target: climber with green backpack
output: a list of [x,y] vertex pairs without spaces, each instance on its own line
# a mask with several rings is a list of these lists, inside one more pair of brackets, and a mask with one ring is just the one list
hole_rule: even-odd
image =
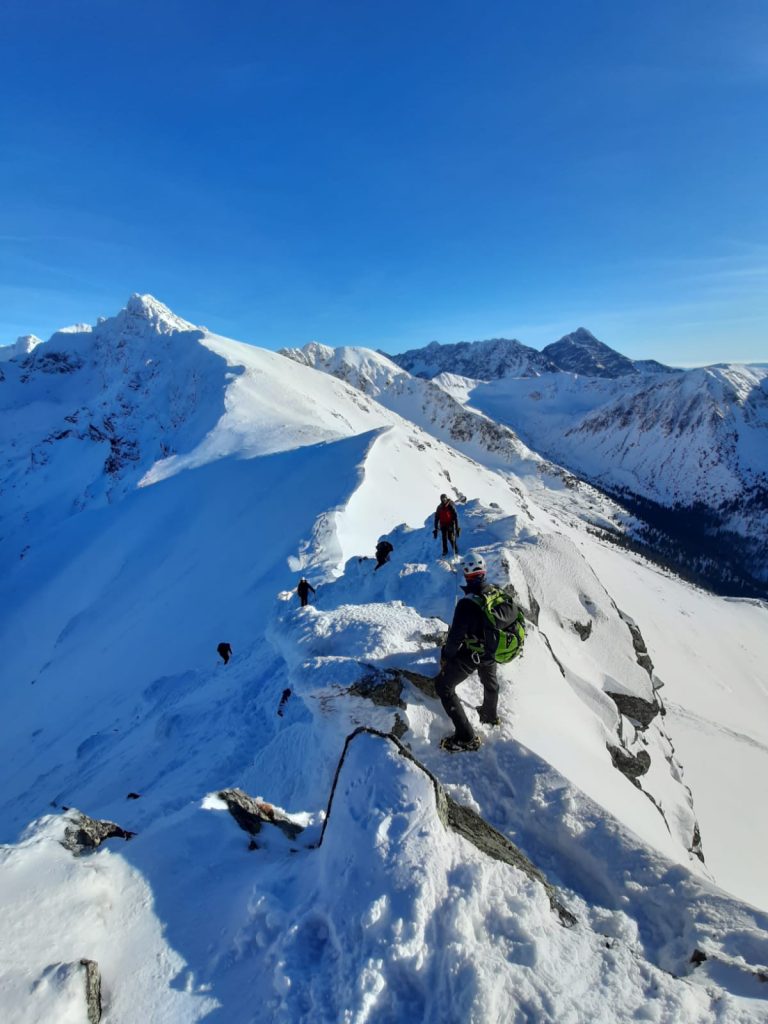
[[465,556],[461,564],[465,580],[464,597],[457,603],[449,633],[442,651],[440,672],[435,682],[437,693],[455,728],[454,734],[443,738],[440,746],[449,751],[467,751],[479,749],[480,741],[472,727],[456,694],[456,687],[477,669],[484,693],[483,703],[477,709],[482,724],[499,725],[497,713],[499,687],[496,665],[509,662],[520,653],[525,636],[523,614],[512,598],[498,587],[486,582],[486,566],[483,556],[473,550]]

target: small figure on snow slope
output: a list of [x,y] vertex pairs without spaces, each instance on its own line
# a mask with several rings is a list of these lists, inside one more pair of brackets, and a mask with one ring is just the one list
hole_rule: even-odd
[[442,556],[448,556],[448,543],[450,542],[454,554],[458,554],[458,539],[460,531],[456,509],[452,500],[446,494],[442,494],[434,516],[433,537],[437,538],[438,529],[440,530],[442,539]]
[[301,602],[301,607],[307,606],[308,601],[308,595],[310,590],[313,594],[316,594],[316,590],[308,582],[303,576],[299,582],[297,588],[297,593]]
[[377,564],[374,571],[378,570],[383,565],[388,561],[391,553],[394,549],[392,544],[385,538],[381,538],[377,544],[375,551]]
[[456,694],[456,687],[477,669],[485,696],[478,709],[481,724],[499,725],[497,713],[499,687],[496,662],[505,663],[518,654],[524,640],[523,615],[512,598],[499,588],[486,582],[486,566],[482,555],[471,551],[464,558],[462,564],[466,585],[462,588],[467,595],[457,603],[449,633],[441,654],[441,669],[436,681],[436,689],[446,712],[454,724],[455,732],[441,741],[441,746],[449,751],[475,750],[481,745],[464,711],[461,701]]
[[232,648],[230,643],[226,642],[220,642],[217,646],[217,652],[226,665],[232,656]]

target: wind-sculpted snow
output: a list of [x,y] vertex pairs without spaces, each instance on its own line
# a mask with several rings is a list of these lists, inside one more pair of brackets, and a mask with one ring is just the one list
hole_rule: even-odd
[[22,358],[29,354],[37,345],[41,344],[41,340],[33,335],[25,335],[18,338],[14,344],[0,346],[0,362],[4,362],[9,360]]
[[[511,432],[480,432],[456,441],[454,409],[391,370],[378,358],[358,362],[370,388],[193,328],[147,297],[130,301],[119,328],[72,329],[34,350],[29,368],[9,362],[18,443],[78,401],[90,408],[118,393],[137,362],[156,369],[123,424],[135,424],[141,455],[102,490],[95,486],[110,442],[73,437],[70,456],[24,479],[0,552],[1,717],[6,770],[0,808],[1,1018],[15,1022],[82,1020],[86,1011],[81,960],[99,963],[105,1021],[370,1022],[624,1021],[650,1018],[666,1024],[766,1022],[767,916],[717,889],[711,878],[768,907],[759,869],[768,840],[759,812],[767,737],[763,736],[767,608],[701,594],[599,540],[584,524],[614,521],[617,507],[526,451]],[[501,726],[480,726],[475,710],[482,692],[475,678],[458,690],[484,743],[477,753],[449,755],[437,745],[450,726],[430,684],[459,592],[455,566],[437,558],[431,515],[441,490],[457,499],[463,548],[480,547],[495,581],[513,588],[529,619],[524,655],[502,669]],[[444,823],[432,778],[458,803],[534,865],[533,877],[489,854]],[[149,424],[167,416],[175,381],[183,381],[187,403],[175,427],[176,451],[158,455]],[[272,809],[255,839],[241,829],[222,798],[238,790],[245,805]],[[80,816],[111,824],[97,848],[61,845]],[[719,788],[711,743],[728,765],[754,767],[754,778]],[[391,741],[364,733],[345,743],[358,726],[398,734],[420,764],[403,757]],[[651,764],[634,782],[614,766],[617,752]],[[754,852],[738,849],[750,820],[736,797],[740,784],[751,805]],[[294,589],[300,572],[318,589],[309,607],[299,609]],[[373,545],[383,533],[395,547],[389,562],[374,572]],[[540,875],[578,922],[565,929]],[[234,650],[226,667],[215,652],[222,640]],[[85,486],[87,499],[75,515],[69,500]],[[720,630],[729,640],[720,651],[706,641]],[[324,816],[338,768],[332,811]],[[697,860],[699,831],[707,863]]]

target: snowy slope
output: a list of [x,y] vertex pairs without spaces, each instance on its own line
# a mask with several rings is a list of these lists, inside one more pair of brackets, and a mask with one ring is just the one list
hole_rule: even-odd
[[[763,370],[739,366],[704,368],[664,377],[603,379],[553,375],[537,381],[507,379],[479,385],[467,395],[472,406],[513,427],[530,446],[609,490],[645,498],[666,507],[703,508],[712,517],[708,529],[723,528],[741,537],[742,570],[764,580],[768,579],[768,374]],[[724,544],[727,553],[738,553],[731,539]]]
[[[1,547],[2,742],[8,767],[1,802],[2,1018],[10,1021],[83,1020],[81,957],[99,961],[106,1020],[347,1021],[623,1021],[639,1017],[673,1022],[768,1021],[761,973],[768,962],[768,918],[715,888],[714,881],[768,908],[753,862],[727,846],[726,830],[744,821],[735,806],[723,824],[723,790],[703,792],[702,845],[718,849],[716,868],[695,856],[702,743],[689,742],[693,783],[672,728],[684,715],[659,715],[661,694],[695,714],[695,690],[684,691],[680,665],[708,680],[701,719],[718,715],[718,665],[655,614],[651,570],[585,531],[583,522],[615,513],[589,489],[569,486],[508,432],[501,455],[475,428],[461,451],[450,442],[453,408],[414,390],[376,359],[366,369],[369,393],[312,368],[190,327],[146,297],[92,331],[76,331],[49,350],[77,369],[54,376],[38,365],[4,381],[15,443],[2,479],[18,492]],[[437,493],[461,495],[462,542],[483,548],[495,579],[514,587],[531,620],[524,657],[503,670],[502,727],[489,731],[478,755],[451,757],[436,746],[448,725],[439,703],[415,684],[435,672],[438,636],[447,628],[458,591],[452,566],[438,561],[429,523]],[[755,668],[768,656],[765,606],[735,606],[665,577],[665,602],[709,628],[710,618],[727,608],[740,701],[754,716],[747,744],[730,735],[728,756],[737,761],[768,741],[760,722],[765,694]],[[53,470],[23,464],[18,449],[76,408],[119,410],[123,384],[149,360],[161,364],[113,435],[135,440],[138,458],[105,475],[111,444],[75,435]],[[440,792],[470,808],[531,859],[578,922],[565,928],[541,879],[494,858],[450,824]],[[216,793],[234,786],[284,809],[304,831],[290,839],[270,824],[249,841]],[[60,845],[72,814],[71,806],[138,834],[75,857]],[[384,737],[363,733],[351,741],[336,775],[346,738],[360,724],[387,733],[395,724],[417,763]],[[652,636],[658,675],[640,663],[632,619]],[[649,753],[651,768],[633,784],[613,763],[617,752],[630,760]],[[315,604],[299,610],[292,590],[301,571],[319,588]],[[385,531],[396,548],[390,563],[374,574],[371,548]],[[214,646],[231,641],[235,660],[218,664]],[[167,413],[175,380],[180,390],[178,416]],[[479,702],[476,682],[459,691],[470,705]],[[42,425],[22,401],[27,385]],[[768,838],[755,828],[754,847],[765,851]]]

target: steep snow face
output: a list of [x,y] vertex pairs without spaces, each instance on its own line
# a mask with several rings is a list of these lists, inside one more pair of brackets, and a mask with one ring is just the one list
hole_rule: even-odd
[[541,352],[562,370],[581,375],[612,378],[638,373],[670,373],[679,372],[654,360],[633,361],[600,341],[590,332],[581,326],[576,331],[564,336],[560,340],[545,347]]
[[381,405],[484,464],[497,463],[516,473],[537,474],[547,470],[539,456],[529,450],[509,428],[495,423],[483,414],[469,408],[451,395],[445,381],[456,387],[459,398],[465,398],[468,390],[478,383],[469,379],[443,375],[439,384],[414,376],[398,367],[381,354],[362,348],[347,348],[331,349],[312,343],[300,350],[282,350],[282,354],[299,362],[314,366],[347,382],[373,398]]
[[408,351],[391,357],[393,361],[415,376],[431,378],[445,372],[482,380],[489,380],[507,376],[520,377],[530,377],[558,370],[556,366],[542,353],[515,340],[505,339],[492,339],[487,341],[465,342],[444,345],[433,342],[423,348]]
[[38,345],[43,342],[34,335],[25,335],[19,337],[15,343],[4,346],[0,346],[0,362],[4,362],[9,360],[23,357],[27,355]]
[[387,389],[396,379],[410,376],[394,362],[384,355],[366,348],[348,347],[331,348],[312,341],[301,349],[292,348],[279,350],[280,354],[298,362],[330,374],[349,383],[354,387],[375,396]]
[[718,517],[715,523],[746,538],[758,575],[768,579],[768,421],[768,374],[764,369],[730,366],[699,369],[664,377],[623,377],[613,380],[550,376],[539,381],[507,380],[480,385],[471,392],[468,400],[493,418],[511,425],[532,447],[605,487],[642,496],[665,506],[691,507],[699,503]]
[[145,485],[234,452],[250,456],[341,437],[390,424],[398,419],[345,385],[301,366],[288,373],[286,361],[279,355],[215,336],[184,321],[152,297],[134,295],[118,316],[100,321],[94,328],[79,326],[58,332],[24,359],[8,363],[0,387],[0,419],[3,423],[0,459],[5,529],[24,523],[25,545],[42,522],[56,523],[62,516],[121,499],[140,483]]

